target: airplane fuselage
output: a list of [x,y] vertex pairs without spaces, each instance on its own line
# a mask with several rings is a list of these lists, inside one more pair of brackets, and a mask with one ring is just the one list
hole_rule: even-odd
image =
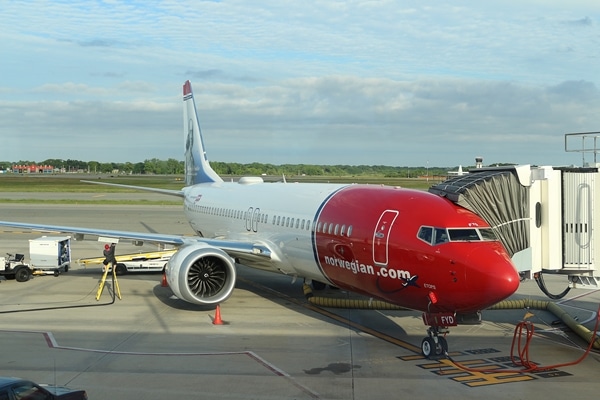
[[[488,307],[515,291],[518,285],[518,275],[501,243],[476,236],[479,229],[489,229],[489,225],[478,216],[441,197],[423,191],[372,185],[297,184],[291,183],[255,183],[245,184],[220,182],[186,187],[184,208],[193,229],[202,237],[247,241],[265,244],[273,251],[271,262],[265,265],[248,265],[328,283],[338,287],[414,309],[431,312],[472,312]],[[428,241],[423,234],[436,229],[440,232],[454,229],[466,236],[457,240]],[[430,292],[439,300],[436,304],[431,304]]]

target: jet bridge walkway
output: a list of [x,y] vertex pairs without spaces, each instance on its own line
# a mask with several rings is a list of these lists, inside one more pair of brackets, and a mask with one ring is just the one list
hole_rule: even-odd
[[561,167],[520,165],[505,167],[479,168],[431,187],[428,191],[447,198],[459,205],[474,212],[487,221],[503,243],[523,278],[535,278],[544,292],[554,299],[565,295],[568,289],[559,295],[549,294],[543,286],[542,272],[567,275],[569,288],[600,289],[600,246],[595,234],[596,221],[600,221],[600,207],[595,207],[596,199],[600,200],[600,184],[595,183],[600,179],[598,166],[574,167]]

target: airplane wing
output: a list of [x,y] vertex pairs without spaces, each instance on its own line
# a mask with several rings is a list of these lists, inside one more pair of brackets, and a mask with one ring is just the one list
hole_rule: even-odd
[[127,239],[174,245],[179,246],[196,243],[204,243],[221,249],[229,254],[232,258],[241,258],[250,262],[257,263],[261,263],[271,259],[272,252],[268,244],[239,241],[231,241],[216,239],[205,238],[194,236],[186,236],[165,234],[96,229],[67,226],[34,224],[5,221],[0,221],[0,226],[49,233],[68,233],[78,235],[87,235],[117,239]]
[[185,197],[185,194],[183,190],[174,190],[155,188],[139,186],[112,183],[96,181],[80,180],[80,182],[101,185],[117,187],[126,188],[151,192],[180,197]]

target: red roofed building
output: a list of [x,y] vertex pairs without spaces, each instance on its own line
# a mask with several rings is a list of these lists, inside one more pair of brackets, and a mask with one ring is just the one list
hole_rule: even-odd
[[53,173],[55,167],[48,165],[38,165],[32,164],[30,165],[13,165],[12,170],[13,173],[49,173]]

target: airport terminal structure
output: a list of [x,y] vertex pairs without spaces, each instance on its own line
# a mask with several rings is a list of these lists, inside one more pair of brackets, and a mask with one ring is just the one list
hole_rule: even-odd
[[[561,167],[524,165],[505,167],[478,168],[431,187],[430,191],[445,197],[483,217],[498,235],[511,256],[523,279],[536,279],[542,290],[551,298],[561,298],[568,292],[568,288],[560,294],[549,293],[545,288],[542,273],[567,275],[569,288],[599,289],[600,284],[600,238],[595,232],[596,225],[600,223],[600,207],[594,206],[600,199],[600,164],[596,159],[599,149],[596,143],[600,132],[565,134],[565,150],[582,154],[583,167]],[[593,162],[586,162],[585,156],[593,153]]]

